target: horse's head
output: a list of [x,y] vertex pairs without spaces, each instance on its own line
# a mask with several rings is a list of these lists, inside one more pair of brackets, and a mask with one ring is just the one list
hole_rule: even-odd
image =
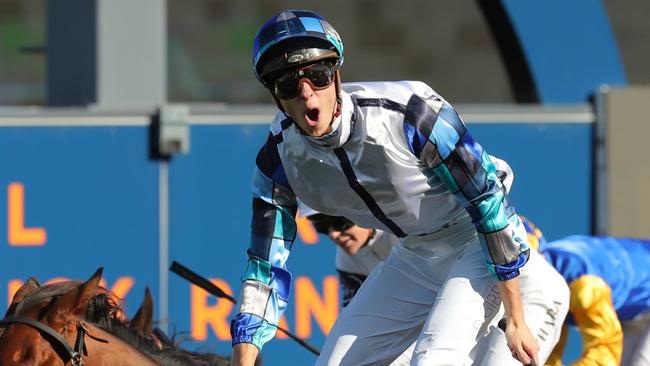
[[153,329],[153,299],[148,287],[145,292],[145,298],[135,317],[128,322],[116,296],[98,285],[103,271],[99,269],[88,281],[69,281],[41,286],[34,278],[28,280],[16,293],[4,319],[0,321],[0,366],[18,366],[132,365],[146,366],[161,365],[228,365],[228,359],[214,354],[197,354],[180,349],[162,333]]
[[83,348],[83,342],[76,339],[83,336],[85,325],[82,319],[90,300],[96,293],[102,272],[100,267],[90,279],[85,282],[73,281],[42,286],[34,279],[28,280],[15,295],[5,317],[1,322],[4,329],[0,338],[0,365],[6,366],[17,365],[41,365],[45,366],[66,365],[71,361],[79,360],[84,349],[74,350],[75,342],[82,342],[79,348]]

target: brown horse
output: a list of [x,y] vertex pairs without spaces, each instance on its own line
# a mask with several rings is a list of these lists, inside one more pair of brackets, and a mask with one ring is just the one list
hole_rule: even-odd
[[27,281],[16,294],[0,326],[4,328],[0,336],[0,366],[29,365],[55,366],[154,365],[181,365],[186,366],[227,365],[227,359],[211,354],[197,354],[182,350],[169,344],[156,343],[152,338],[152,323],[153,301],[145,295],[145,300],[138,313],[130,323],[125,321],[123,312],[112,294],[98,285],[103,270],[99,270],[86,282],[72,281],[42,286],[33,278]]

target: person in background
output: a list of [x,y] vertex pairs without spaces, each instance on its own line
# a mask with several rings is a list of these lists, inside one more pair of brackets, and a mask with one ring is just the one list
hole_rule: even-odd
[[542,253],[548,262],[564,277],[570,288],[570,298],[569,315],[560,340],[546,365],[557,366],[562,365],[561,360],[568,337],[567,325],[577,325],[582,337],[584,348],[581,358],[572,365],[577,366],[603,366],[607,365],[642,366],[650,366],[650,240],[576,235],[550,242],[545,240],[541,231],[525,218],[523,222],[530,237],[529,242]]
[[342,307],[347,306],[359,289],[370,273],[379,263],[387,258],[393,246],[399,242],[398,238],[382,230],[361,228],[346,218],[326,215],[321,213],[315,213],[307,216],[318,232],[328,236],[336,246],[336,257],[335,264],[342,290]]

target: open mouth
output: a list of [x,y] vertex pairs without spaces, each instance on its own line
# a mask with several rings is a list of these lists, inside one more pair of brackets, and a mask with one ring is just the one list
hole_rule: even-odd
[[315,126],[318,124],[319,110],[316,108],[312,109],[308,109],[305,113],[305,119],[307,123],[311,126]]

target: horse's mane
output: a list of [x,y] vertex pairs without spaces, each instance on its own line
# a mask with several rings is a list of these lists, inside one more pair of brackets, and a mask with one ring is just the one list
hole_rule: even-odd
[[187,351],[179,348],[172,343],[166,343],[161,350],[152,339],[141,335],[130,328],[128,323],[122,320],[117,314],[122,314],[123,312],[115,297],[109,292],[99,293],[99,294],[92,298],[85,315],[85,319],[93,324],[126,342],[146,355],[162,365],[177,366],[212,366],[229,365],[228,359],[212,353],[196,353]]
[[[161,365],[170,366],[214,366],[229,365],[229,359],[213,353],[195,353],[180,349],[174,342],[165,343],[161,350],[152,339],[141,335],[130,327],[125,316],[118,297],[108,290],[100,287],[90,301],[85,313],[84,320],[113,335],[137,349]],[[29,309],[33,306],[46,302],[51,303],[58,297],[80,285],[82,281],[67,281],[43,286],[26,297],[17,306],[14,313],[19,314],[24,309]]]

